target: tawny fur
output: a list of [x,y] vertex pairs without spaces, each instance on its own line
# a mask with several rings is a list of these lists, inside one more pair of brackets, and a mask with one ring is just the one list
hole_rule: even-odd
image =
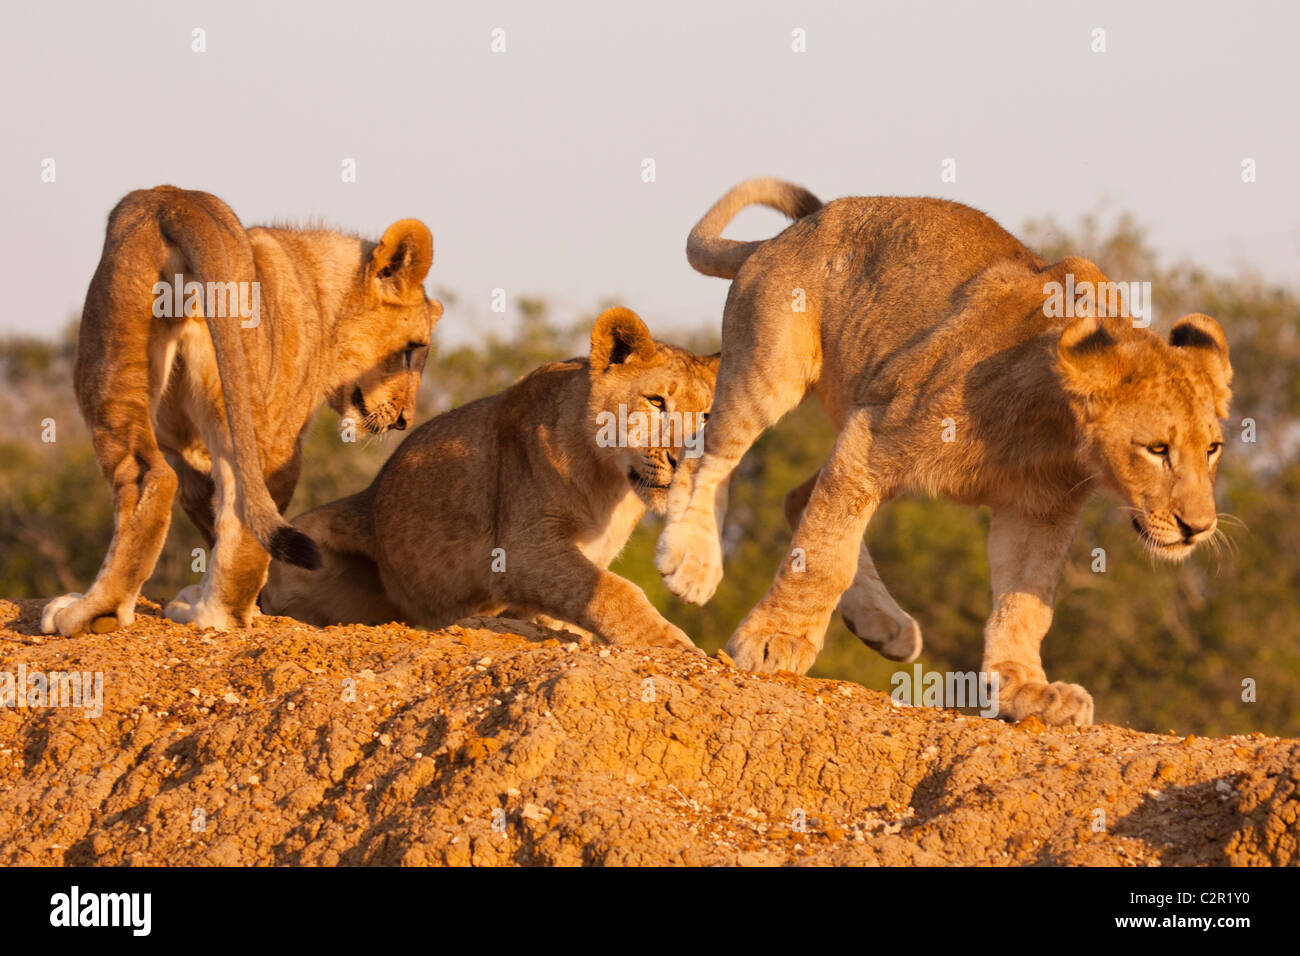
[[[875,507],[902,491],[914,490],[992,508],[989,546],[995,607],[985,630],[984,671],[998,676],[1001,716],[1017,719],[1034,713],[1050,723],[1091,723],[1092,697],[1079,685],[1046,681],[1039,647],[1051,621],[1055,589],[1083,503],[1098,488],[1109,488],[1130,510],[1143,544],[1160,556],[1181,559],[1216,529],[1213,486],[1232,381],[1226,339],[1215,321],[1199,314],[1182,317],[1166,340],[1122,317],[1048,318],[1046,282],[1106,282],[1096,265],[1076,256],[1048,264],[985,215],[964,205],[936,199],[881,197],[842,199],[818,208],[805,189],[763,179],[738,186],[691,232],[690,263],[706,274],[734,278],[725,307],[716,401],[700,465],[675,486],[655,561],[671,591],[698,604],[709,599],[722,575],[720,490],[757,435],[813,392],[840,433],[827,464],[786,501],[799,561],[785,561],[770,590],[732,635],[727,649],[742,668],[804,672],[813,664],[836,602],[846,623],[864,642],[896,660],[911,660],[921,651],[920,627],[888,595],[861,540]],[[741,246],[715,237],[745,200],[784,209],[815,208],[774,238]]]
[[[433,325],[442,305],[427,298],[422,285],[433,257],[432,238],[425,224],[411,218],[394,223],[377,243],[325,231],[243,227],[229,206],[210,194],[162,186],[128,194],[110,214],[103,252],[86,297],[74,374],[78,403],[91,433],[97,460],[115,495],[115,532],[105,560],[89,592],[56,598],[43,609],[42,630],[72,635],[93,622],[97,628],[130,624],[140,587],[152,572],[167,532],[175,493],[212,550],[202,584],[185,589],[165,610],[176,620],[221,628],[248,624],[269,563],[267,549],[307,565],[320,560],[314,545],[281,518],[299,477],[301,436],[321,400],[372,432],[403,426],[410,419]],[[184,282],[257,283],[260,307],[256,317],[206,315],[177,303],[163,318],[155,315],[155,283],[173,284],[178,273]]]
[[543,365],[505,391],[452,410],[422,425],[401,444],[368,489],[300,516],[293,524],[321,543],[325,568],[312,572],[275,561],[260,603],[265,612],[290,615],[313,624],[403,622],[435,628],[474,614],[536,614],[575,625],[617,643],[695,648],[689,638],[657,612],[639,587],[607,570],[648,508],[662,513],[673,473],[691,468],[682,444],[696,429],[660,435],[658,445],[601,447],[599,413],[618,413],[619,406],[651,417],[669,413],[708,413],[718,357],[703,357],[654,341],[636,314],[617,307],[602,314],[593,328],[590,358]]

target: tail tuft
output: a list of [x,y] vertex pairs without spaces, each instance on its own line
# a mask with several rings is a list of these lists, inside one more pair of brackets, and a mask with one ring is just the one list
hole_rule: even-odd
[[315,542],[307,535],[289,525],[283,525],[272,534],[268,551],[276,559],[310,570],[318,570],[322,565],[323,561],[321,553]]

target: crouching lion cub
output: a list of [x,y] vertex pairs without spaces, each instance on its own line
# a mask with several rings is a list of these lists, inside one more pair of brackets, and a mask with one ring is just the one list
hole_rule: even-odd
[[639,317],[627,309],[613,308],[600,315],[592,331],[590,357],[543,365],[503,392],[454,409],[420,426],[400,445],[368,489],[300,516],[293,525],[321,545],[325,566],[313,572],[275,561],[261,599],[262,610],[319,625],[399,621],[438,629],[469,615],[515,612],[547,615],[598,633],[611,642],[696,649],[688,637],[659,614],[639,587],[607,570],[648,508],[662,514],[673,473],[686,467],[688,450],[698,451],[713,391],[718,356],[703,357],[654,341]]
[[[773,180],[751,180],[732,189],[689,234],[688,259],[701,273],[733,279],[724,314],[716,401],[699,466],[675,485],[655,560],[670,589],[689,601],[706,602],[722,577],[717,493],[757,436],[813,391],[840,434],[819,474],[791,493],[785,506],[802,562],[784,561],[769,592],[740,624],[727,648],[740,667],[805,672],[819,651],[836,601],[845,623],[860,639],[893,660],[910,661],[921,652],[920,628],[887,592],[861,539],[878,504],[908,488],[990,507],[989,557],[995,604],[985,629],[983,671],[996,676],[1001,716],[1086,725],[1093,720],[1093,701],[1080,685],[1047,681],[1039,648],[1051,621],[1055,590],[1082,506],[1096,488],[1107,487],[1125,503],[1142,545],[1159,557],[1180,560],[1217,530],[1213,486],[1223,441],[1219,421],[1228,415],[1232,372],[1224,333],[1213,319],[1196,313],[1177,320],[1166,341],[1115,312],[1107,279],[1093,263],[1073,256],[1048,264],[984,214],[956,202],[916,198],[847,198],[824,205],[804,189]],[[720,237],[729,220],[750,202],[768,205],[797,220],[772,240],[742,243]],[[1072,312],[1054,308],[1055,292],[1078,289]]]
[[42,631],[73,635],[91,623],[98,630],[131,624],[140,587],[153,571],[167,533],[175,494],[212,551],[202,584],[187,587],[164,610],[173,620],[225,629],[249,624],[271,555],[311,568],[320,562],[315,544],[281,518],[299,478],[302,435],[321,401],[373,432],[404,428],[411,415],[433,325],[443,310],[422,288],[433,257],[432,234],[422,222],[410,218],[391,224],[378,243],[323,230],[244,227],[229,206],[211,194],[161,186],[128,194],[110,214],[101,260],[89,286],[80,328],[74,379],[79,406],[91,433],[96,458],[115,495],[115,529],[107,555],[89,592],[56,597],[42,609]]

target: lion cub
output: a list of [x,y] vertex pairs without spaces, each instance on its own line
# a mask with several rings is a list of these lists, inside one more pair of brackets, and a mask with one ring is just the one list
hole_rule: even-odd
[[378,243],[322,230],[244,227],[229,206],[211,194],[163,186],[127,194],[110,213],[102,256],[88,289],[80,330],[74,376],[76,393],[100,466],[115,496],[115,530],[106,557],[89,592],[55,598],[42,609],[42,631],[70,635],[93,623],[97,631],[131,624],[140,587],[153,571],[167,532],[175,494],[212,551],[203,583],[186,588],[165,609],[168,618],[223,629],[249,624],[271,555],[309,568],[319,564],[319,553],[311,540],[281,517],[298,481],[302,434],[322,400],[372,433],[404,428],[411,416],[433,326],[443,310],[422,288],[433,257],[432,235],[424,224],[411,218],[391,224]]
[[[727,649],[741,668],[806,672],[818,653],[836,602],[846,624],[861,640],[893,660],[912,661],[921,650],[920,628],[884,588],[862,539],[875,508],[900,492],[914,490],[992,508],[988,545],[994,603],[984,634],[984,673],[996,677],[1002,717],[1037,715],[1049,723],[1087,725],[1093,718],[1093,700],[1080,685],[1047,681],[1039,648],[1052,620],[1054,592],[1084,503],[1098,488],[1108,489],[1126,505],[1139,540],[1154,555],[1179,561],[1216,532],[1214,484],[1233,377],[1224,333],[1213,319],[1196,313],[1180,318],[1165,339],[1113,310],[1111,284],[1093,263],[1073,256],[1048,264],[986,215],[952,201],[896,197],[846,198],[824,205],[804,189],[774,180],[751,180],[726,193],[693,229],[687,257],[697,271],[734,280],[726,302],[716,407],[699,465],[674,488],[656,563],[671,591],[698,604],[709,599],[722,575],[719,490],[757,436],[814,391],[839,433],[830,458],[785,504],[802,564],[783,563],[770,590],[733,633]],[[797,220],[771,240],[743,243],[720,236],[730,219],[750,202],[769,205]],[[1064,315],[1050,300],[1063,287],[1081,291]]]
[[399,447],[367,490],[301,515],[293,525],[321,545],[325,566],[314,573],[276,561],[261,599],[262,610],[315,624],[405,622],[437,629],[469,615],[523,612],[557,618],[598,633],[611,642],[696,649],[688,637],[658,613],[638,586],[606,570],[648,508],[662,514],[671,479],[701,442],[718,362],[654,340],[636,313],[615,307],[599,316],[592,331],[590,357],[541,366],[501,393],[449,411],[417,428]]

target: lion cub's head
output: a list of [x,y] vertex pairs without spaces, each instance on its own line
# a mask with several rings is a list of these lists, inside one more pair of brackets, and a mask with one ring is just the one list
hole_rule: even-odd
[[433,326],[442,315],[442,303],[428,298],[422,286],[433,259],[433,239],[427,227],[417,219],[405,219],[391,225],[368,255],[360,286],[352,297],[353,307],[340,324],[336,346],[338,383],[329,391],[328,403],[340,416],[374,433],[406,428],[413,417],[421,375],[427,358]]
[[1219,421],[1228,415],[1232,374],[1226,340],[1219,324],[1207,316],[1191,313],[1173,326],[1167,343],[1148,332],[1090,317],[1077,319],[1063,331],[1058,348],[1058,367],[1083,429],[1084,453],[1101,478],[1131,507],[1133,527],[1151,553],[1179,561],[1215,532],[1217,519],[1213,488],[1223,442]]
[[674,474],[688,458],[698,458],[703,450],[703,429],[712,400],[719,356],[701,357],[683,349],[654,341],[640,317],[626,308],[611,308],[602,313],[593,327],[589,366],[590,386],[587,411],[596,453],[623,474],[648,508],[662,514]]

